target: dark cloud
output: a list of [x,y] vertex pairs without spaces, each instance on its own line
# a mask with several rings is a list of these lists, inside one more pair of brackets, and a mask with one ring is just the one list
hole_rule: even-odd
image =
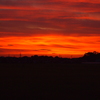
[[39,49],[37,50],[32,50],[35,51],[52,51],[49,49]]
[[52,44],[51,46],[59,48],[68,48],[75,49],[79,49],[81,47],[77,47],[73,45],[65,45],[61,44],[63,45],[56,44]]
[[49,49],[41,49],[39,50],[48,51],[52,51]]
[[12,44],[8,44],[8,46],[15,46]]
[[41,44],[40,44],[36,46],[44,46],[44,47],[49,45]]
[[27,51],[31,51],[30,50],[20,49],[12,49],[0,48],[0,52],[4,53],[2,52],[6,53],[4,52],[8,53],[6,52],[10,53],[11,51],[11,53],[15,52],[18,53]]
[[70,6],[77,9],[77,8],[84,11],[87,10],[87,12],[91,12],[92,10],[92,12],[97,10],[97,12],[100,7],[100,3],[96,3],[84,2],[75,2],[77,3],[72,3]]
[[97,35],[100,34],[100,2],[95,1],[85,0],[81,2],[81,0],[76,1],[74,0],[33,0],[1,0],[0,3],[0,37],[5,36],[30,36],[40,34],[52,34],[50,33],[57,34],[62,34],[66,35],[73,34],[84,35],[93,34]]
[[3,45],[0,45],[0,47],[3,47]]

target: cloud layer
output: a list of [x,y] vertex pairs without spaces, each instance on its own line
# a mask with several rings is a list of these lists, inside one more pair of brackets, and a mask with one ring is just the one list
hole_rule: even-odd
[[[6,42],[4,43],[0,42],[0,48],[5,51],[4,49],[14,49],[12,50],[19,48],[17,49],[25,50],[29,47],[30,48],[26,51],[37,52],[37,50],[39,54],[39,52],[54,53],[59,53],[62,51],[59,51],[60,49],[65,52],[64,50],[68,50],[72,52],[66,52],[69,53],[74,53],[74,51],[81,52],[81,54],[89,50],[93,50],[95,46],[91,44],[93,43],[97,45],[96,46],[96,48],[100,48],[98,44],[99,39],[97,38],[100,37],[100,1],[98,0],[0,0],[0,35],[1,41],[4,41]],[[38,43],[37,45],[35,44],[35,49],[31,48],[30,49],[31,43],[23,45],[19,44],[27,37],[32,37],[37,39]],[[40,43],[45,40],[42,38],[38,38],[36,37],[43,36],[46,38],[46,35],[48,39],[49,34],[55,38],[54,44],[53,42],[52,44],[50,40],[47,40],[50,42]],[[65,43],[60,41],[60,40],[64,41],[64,40],[64,36],[67,39],[73,37],[73,40],[70,40],[71,45],[67,44],[63,44]],[[16,40],[16,48],[13,40],[11,43],[12,36],[13,37],[20,38],[20,43],[19,43],[17,38]],[[86,38],[91,38],[95,40],[90,41]],[[84,49],[84,44],[86,45],[85,48],[87,48],[87,50],[85,51]],[[56,40],[57,36],[60,36],[59,40]],[[9,37],[10,40],[4,40],[8,38],[6,37]],[[80,42],[81,46],[76,45]],[[67,40],[64,42],[69,42],[69,40]],[[35,39],[34,43],[36,43],[36,39]],[[26,41],[30,41],[30,39]],[[82,39],[86,39],[86,40],[82,40]],[[6,44],[8,41],[8,45]],[[49,45],[47,44],[45,43],[49,43]],[[58,51],[55,49],[59,49]],[[88,47],[89,44],[89,49]],[[87,40],[87,44],[86,41]]]
[[[100,1],[98,0],[57,0],[20,0],[22,1],[16,0],[1,0],[0,3],[0,31],[3,32],[13,32],[13,33],[8,35],[15,35],[19,36],[22,35],[22,36],[24,35],[20,33],[24,33],[25,35],[44,34],[56,33],[61,34],[65,34],[65,35],[73,33],[80,35],[92,34],[99,34],[100,30]],[[6,36],[5,33],[4,36]],[[17,34],[14,33],[16,33],[17,31]]]

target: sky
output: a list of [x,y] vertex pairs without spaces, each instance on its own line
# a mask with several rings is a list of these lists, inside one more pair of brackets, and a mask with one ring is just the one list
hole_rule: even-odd
[[95,51],[100,52],[100,0],[0,0],[0,55],[4,55],[3,56],[20,54],[25,55],[48,55],[66,57],[71,56],[76,57],[84,55],[87,52],[91,52]]

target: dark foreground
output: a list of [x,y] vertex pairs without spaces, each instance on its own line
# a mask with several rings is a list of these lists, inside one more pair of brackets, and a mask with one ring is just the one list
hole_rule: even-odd
[[8,100],[19,100],[20,98],[24,100],[54,100],[52,99],[59,100],[57,99],[64,100],[72,100],[76,99],[83,100],[100,100],[99,98],[100,90],[100,64],[92,64],[94,65],[88,64],[46,64],[0,64],[0,93],[0,98],[5,98]]

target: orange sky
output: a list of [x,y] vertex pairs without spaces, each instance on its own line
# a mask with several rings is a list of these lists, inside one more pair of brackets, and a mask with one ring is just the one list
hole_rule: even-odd
[[13,55],[22,53],[24,55],[35,55],[33,54],[42,55],[55,55],[63,57],[67,57],[71,55],[74,57],[82,55],[87,52],[94,51],[100,52],[100,1],[98,0],[20,0],[22,1],[16,0],[1,0],[0,3],[0,55],[9,55],[7,54]]

